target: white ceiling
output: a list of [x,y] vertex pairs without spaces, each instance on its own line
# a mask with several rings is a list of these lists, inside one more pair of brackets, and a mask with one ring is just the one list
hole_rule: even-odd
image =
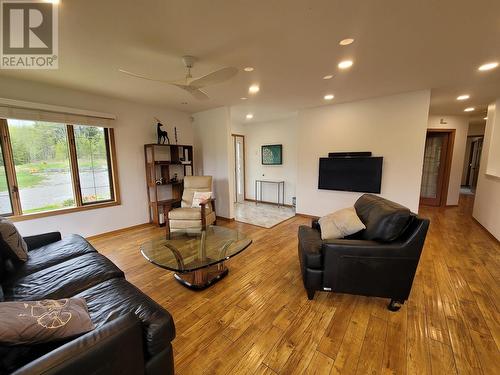
[[[500,70],[479,73],[476,69],[480,64],[493,60],[500,61],[500,0],[426,0],[412,1],[390,0],[369,1],[363,0],[275,0],[269,1],[217,0],[204,1],[188,0],[60,0],[60,69],[56,71],[0,71],[0,75],[11,76],[100,94],[173,107],[190,113],[223,105],[237,106],[237,113],[254,112],[257,120],[259,108],[278,117],[287,115],[299,109],[326,104],[322,98],[325,93],[335,93],[333,104],[427,88],[432,88],[431,114],[464,114],[463,108],[471,104],[483,111],[493,99],[500,97]],[[129,77],[117,72],[121,68],[167,80],[181,78],[186,73],[179,57],[188,53],[199,58],[192,75],[198,76],[224,66],[255,67],[254,73],[240,72],[233,80],[205,89],[213,99],[203,102],[195,100],[180,89],[163,84]],[[254,82],[260,83],[261,92],[243,103],[239,98],[247,95],[248,86]],[[341,72],[335,66],[343,58],[352,58],[355,64],[349,71]],[[355,38],[355,44],[344,47],[338,46],[338,41],[347,37]],[[454,101],[455,96],[468,92],[472,98],[466,103]],[[330,73],[335,75],[333,79],[326,81],[321,78]]]

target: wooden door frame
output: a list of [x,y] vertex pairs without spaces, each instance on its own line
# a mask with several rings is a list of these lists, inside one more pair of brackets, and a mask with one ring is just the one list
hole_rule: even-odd
[[236,137],[241,137],[243,140],[243,159],[242,157],[243,163],[243,178],[244,192],[243,196],[244,200],[247,200],[246,189],[246,152],[245,135],[234,133],[230,134],[233,138],[233,143],[234,155],[235,165],[234,169],[235,175],[235,197],[237,196],[236,185],[236,153]]
[[[446,129],[427,129],[426,138],[429,133],[440,133],[447,134],[448,137],[447,142],[447,148],[445,156],[445,164],[443,174],[443,182],[441,186],[441,191],[440,198],[439,202],[437,206],[441,207],[446,205],[448,195],[449,183],[451,172],[451,167],[453,155],[453,151],[455,139],[456,129]],[[420,204],[424,205],[428,205],[430,204],[425,202],[425,198],[420,197]]]

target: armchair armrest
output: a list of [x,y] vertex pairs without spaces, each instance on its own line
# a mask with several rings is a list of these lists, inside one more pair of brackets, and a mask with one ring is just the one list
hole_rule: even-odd
[[15,375],[56,374],[70,374],[74,375],[95,374],[115,374],[132,375],[144,373],[144,365],[142,335],[141,323],[132,313],[117,318],[90,332],[66,344],[26,365],[14,372]]
[[405,248],[404,243],[399,242],[387,243],[382,243],[374,241],[366,240],[339,239],[337,240],[330,240],[323,243],[323,251],[326,257],[328,253],[334,253],[339,256],[373,257],[389,257],[412,258],[415,256]]
[[47,233],[24,237],[25,242],[26,242],[28,247],[28,251],[56,242],[61,240],[61,236],[60,232],[51,232]]
[[206,199],[200,202],[201,212],[201,214],[202,228],[206,228],[206,207],[210,202],[212,211],[215,212],[215,198],[208,198],[210,199]]

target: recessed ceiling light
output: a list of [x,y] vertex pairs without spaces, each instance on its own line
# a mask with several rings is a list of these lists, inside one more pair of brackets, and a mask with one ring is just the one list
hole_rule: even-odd
[[246,97],[242,97],[239,99],[243,100],[247,100],[249,98]]
[[482,119],[487,120],[488,120],[488,117],[485,117]]
[[349,60],[344,60],[346,61],[342,61],[338,64],[338,68],[342,69],[346,69],[350,68],[353,64],[353,61]]
[[60,0],[45,0],[46,3],[59,4],[60,2]]
[[327,100],[331,100],[335,97],[334,96],[333,94],[328,94],[324,96],[324,99]]
[[463,110],[466,112],[471,112],[475,110],[475,108],[473,107],[468,107]]
[[254,84],[249,87],[249,93],[254,94],[259,92],[260,90],[260,89],[259,85],[255,84]]
[[329,79],[333,78],[333,75],[326,75],[322,78],[325,80],[329,80]]
[[497,62],[492,62],[481,65],[478,69],[480,71],[486,71],[491,70],[498,67],[499,63]]
[[255,71],[254,70],[254,68],[249,66],[250,67],[246,67],[245,66],[244,71],[249,72]]
[[342,40],[339,42],[339,45],[344,46],[352,44],[354,41],[355,40],[351,38],[347,38]]
[[246,115],[246,119],[251,120],[249,119],[253,119],[254,115],[253,117],[253,114],[250,113]]
[[470,96],[466,94],[462,95],[461,95],[456,98],[456,100],[457,100],[461,101],[466,100],[470,98]]

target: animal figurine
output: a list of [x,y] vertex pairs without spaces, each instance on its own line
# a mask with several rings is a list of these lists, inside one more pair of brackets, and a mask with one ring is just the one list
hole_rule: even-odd
[[169,143],[170,145],[170,141],[168,136],[168,132],[161,129],[161,128],[163,125],[160,121],[159,119],[155,118],[155,119],[157,122],[157,143],[160,144],[165,144],[166,141],[168,145]]

